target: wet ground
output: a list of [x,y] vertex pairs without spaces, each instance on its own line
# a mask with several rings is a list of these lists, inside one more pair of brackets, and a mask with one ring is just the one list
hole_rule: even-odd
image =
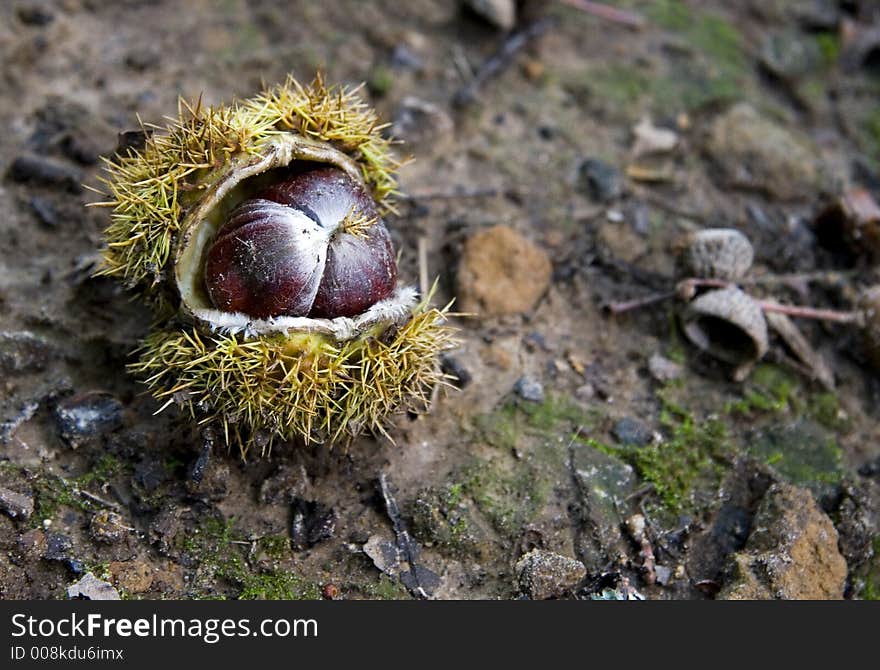
[[[867,598],[880,596],[877,529],[880,498],[880,380],[856,327],[826,322],[796,321],[821,364],[805,365],[774,335],[768,353],[743,381],[732,381],[730,368],[691,346],[677,328],[674,300],[610,317],[604,306],[672,288],[678,239],[703,227],[735,227],[756,247],[751,277],[798,276],[749,286],[759,297],[839,311],[852,309],[862,289],[880,280],[870,249],[834,227],[817,230],[815,218],[833,199],[857,186],[880,199],[879,40],[870,2],[620,2],[644,21],[637,30],[561,3],[523,3],[516,31],[551,17],[493,78],[480,79],[481,67],[512,39],[499,27],[452,2],[97,2],[6,2],[0,8],[0,157],[0,495],[0,598],[61,598],[89,572],[128,598],[337,598],[706,597]],[[98,185],[101,157],[113,155],[120,132],[175,112],[178,96],[215,103],[249,95],[291,73],[307,82],[318,68],[330,82],[359,83],[415,159],[402,170],[399,215],[389,218],[405,280],[418,283],[418,244],[427,249],[427,274],[439,277],[438,304],[462,295],[459,307],[475,315],[454,319],[462,345],[444,363],[460,389],[439,394],[429,415],[400,417],[387,438],[361,437],[346,450],[280,445],[262,460],[206,447],[202,435],[173,407],[163,412],[125,368],[149,325],[149,312],[110,280],[92,278],[107,212],[83,206],[100,198],[79,185]]]

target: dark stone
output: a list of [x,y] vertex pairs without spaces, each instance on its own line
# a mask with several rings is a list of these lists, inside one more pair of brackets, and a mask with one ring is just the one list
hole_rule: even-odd
[[77,168],[58,161],[40,156],[27,154],[19,156],[13,161],[8,174],[13,181],[24,183],[35,183],[47,186],[64,188],[72,192],[79,192],[84,177],[82,171]]
[[309,548],[322,541],[331,538],[335,532],[336,520],[336,513],[331,507],[319,502],[296,498],[293,502],[293,515],[291,527],[292,545],[293,549],[299,551]]
[[41,223],[50,228],[58,228],[58,214],[53,204],[49,200],[35,195],[30,201],[30,206]]
[[623,190],[623,180],[621,172],[615,167],[598,159],[589,158],[583,161],[579,169],[581,179],[593,199],[598,202],[607,203],[620,197]]
[[752,530],[754,517],[759,504],[774,479],[769,470],[755,459],[739,459],[721,487],[725,494],[724,498],[720,501],[707,530],[697,535],[692,543],[688,569],[696,582],[705,581],[716,582],[729,556],[743,549]]
[[40,27],[48,25],[54,20],[54,16],[50,10],[42,3],[34,2],[27,2],[17,6],[15,11],[18,18],[21,22],[27,25]]
[[427,596],[431,596],[441,582],[439,575],[433,571],[421,565],[418,565],[412,570],[405,571],[400,573],[400,582],[411,592],[418,594],[420,590]]
[[68,558],[65,565],[72,575],[77,576],[84,574],[86,569],[84,563],[77,559],[72,558]]
[[444,355],[441,359],[441,368],[442,372],[455,378],[454,384],[459,388],[464,389],[472,380],[472,375],[462,363],[455,357],[448,355]]
[[620,444],[627,445],[644,446],[650,443],[653,439],[653,432],[644,424],[635,418],[625,417],[615,423],[611,430],[611,434]]
[[73,397],[59,404],[55,412],[57,424],[62,438],[72,449],[96,440],[104,435],[117,429],[122,425],[122,404],[114,397],[105,393],[85,393]]
[[46,538],[46,548],[42,557],[47,560],[66,561],[70,556],[70,551],[73,545],[71,540],[68,536],[58,533],[47,533]]
[[206,444],[196,459],[191,465],[188,472],[188,481],[193,485],[197,487],[202,481],[204,477],[206,469],[210,460],[212,449],[210,444]]

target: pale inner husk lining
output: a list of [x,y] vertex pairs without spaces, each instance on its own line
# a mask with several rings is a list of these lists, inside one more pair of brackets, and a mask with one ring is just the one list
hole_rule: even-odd
[[268,319],[254,319],[246,314],[225,312],[211,308],[196,307],[192,309],[192,315],[211,325],[213,331],[225,334],[240,334],[247,338],[255,338],[260,336],[293,332],[312,332],[325,334],[333,337],[338,341],[350,340],[362,334],[375,325],[382,323],[401,323],[409,317],[418,299],[418,291],[413,287],[399,287],[390,297],[378,302],[357,317],[337,317],[333,319],[282,316]]

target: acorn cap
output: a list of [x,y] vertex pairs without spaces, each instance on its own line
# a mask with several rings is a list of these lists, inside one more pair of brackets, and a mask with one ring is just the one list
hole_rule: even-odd
[[682,329],[689,341],[700,349],[723,361],[734,365],[737,369],[737,376],[763,357],[768,350],[768,338],[767,325],[760,305],[740,288],[728,287],[723,289],[712,290],[699,295],[685,306],[681,314]]
[[679,258],[680,277],[714,278],[731,281],[735,281],[744,277],[752,266],[754,255],[753,247],[747,237],[736,229],[719,228],[702,230],[687,234]]

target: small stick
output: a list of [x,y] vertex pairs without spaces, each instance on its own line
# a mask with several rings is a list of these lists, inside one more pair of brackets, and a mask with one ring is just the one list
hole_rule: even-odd
[[645,21],[641,15],[609,6],[605,4],[586,0],[561,0],[562,3],[576,9],[601,19],[636,29],[640,29],[644,27]]
[[860,323],[863,319],[861,312],[843,312],[836,310],[822,309],[793,305],[786,305],[770,301],[757,301],[763,311],[785,314],[792,317],[805,318],[843,323]]
[[604,307],[605,311],[611,314],[619,314],[645,307],[663,301],[674,298],[678,295],[676,291],[670,291],[668,292],[652,294],[644,297],[626,301],[611,303]]
[[612,314],[618,314],[654,304],[659,302],[677,297],[687,299],[692,296],[696,287],[704,287],[725,288],[731,284],[724,280],[712,279],[690,278],[681,281],[676,285],[676,289],[672,291],[657,293],[628,301],[612,303],[605,307],[606,311]]
[[486,82],[497,75],[511,64],[516,54],[530,42],[542,35],[555,21],[548,16],[532,23],[522,30],[513,34],[502,43],[499,49],[482,64],[473,78],[456,93],[453,98],[453,104],[458,107],[464,107],[474,102],[478,96],[479,91]]
[[[75,489],[78,494],[87,499],[100,505],[113,510],[119,510],[119,505],[111,501],[106,500],[96,495],[81,489]],[[136,529],[125,526],[119,526],[129,531],[133,531]]]
[[[605,308],[608,313],[619,314],[647,306],[676,297],[680,297],[686,300],[693,295],[694,289],[698,287],[704,287],[725,288],[733,283],[718,279],[688,278],[679,282],[674,291],[653,294],[637,299],[609,304]],[[797,318],[806,318],[843,323],[861,323],[865,317],[858,311],[843,312],[838,310],[823,309],[793,305],[786,305],[773,301],[760,300],[756,301],[763,311],[780,313]]]

